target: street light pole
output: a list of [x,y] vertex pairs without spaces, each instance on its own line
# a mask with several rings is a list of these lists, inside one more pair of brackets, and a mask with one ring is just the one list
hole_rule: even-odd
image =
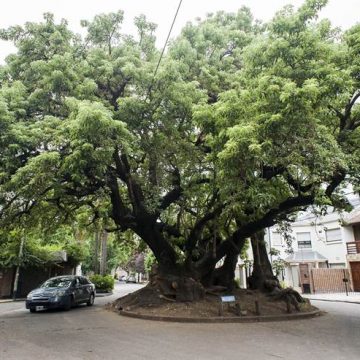
[[20,265],[22,260],[23,254],[23,250],[25,239],[23,235],[21,238],[21,239],[18,257],[18,264],[16,268],[14,283],[13,290],[13,299],[15,302],[17,296],[19,279]]

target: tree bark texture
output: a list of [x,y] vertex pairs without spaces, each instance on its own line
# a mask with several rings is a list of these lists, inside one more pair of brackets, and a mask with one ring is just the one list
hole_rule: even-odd
[[100,234],[99,230],[97,230],[95,231],[94,240],[94,250],[93,265],[94,273],[97,274],[99,273],[99,242]]
[[107,244],[108,234],[106,231],[102,231],[101,234],[101,240],[100,244],[101,249],[100,262],[100,275],[105,275],[107,271]]
[[255,289],[264,290],[271,284],[274,286],[279,287],[279,283],[277,278],[273,273],[272,267],[267,253],[266,244],[264,237],[264,230],[251,236],[251,242],[253,253],[254,261],[253,266],[253,270],[252,274],[249,279],[249,284],[251,289]]

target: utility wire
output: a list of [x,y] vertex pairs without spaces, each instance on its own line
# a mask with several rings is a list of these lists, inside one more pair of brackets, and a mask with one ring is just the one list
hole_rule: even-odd
[[178,6],[173,20],[169,31],[165,42],[161,53],[160,57],[153,75],[153,78],[149,88],[149,92],[148,92],[149,94],[151,90],[155,80],[155,77],[157,73],[159,67],[164,53],[169,39],[175,22],[180,8],[182,3],[182,0],[180,0]]

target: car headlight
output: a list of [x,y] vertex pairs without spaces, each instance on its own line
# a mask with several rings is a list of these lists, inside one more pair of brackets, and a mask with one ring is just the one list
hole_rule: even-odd
[[27,295],[27,300],[32,300],[33,296],[31,293]]
[[53,294],[56,296],[63,296],[67,293],[66,292],[65,290],[61,290],[57,291]]

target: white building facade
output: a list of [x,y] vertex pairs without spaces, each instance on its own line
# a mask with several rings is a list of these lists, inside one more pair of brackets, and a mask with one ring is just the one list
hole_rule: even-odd
[[360,207],[357,203],[352,213],[340,214],[337,212],[330,212],[323,216],[318,216],[311,213],[307,213],[298,217],[297,221],[291,224],[291,248],[294,253],[288,253],[289,247],[285,243],[283,235],[279,231],[276,226],[268,229],[266,233],[265,238],[268,244],[269,253],[271,253],[270,249],[275,249],[280,254],[275,256],[269,255],[272,262],[282,259],[286,262],[286,266],[280,277],[286,285],[303,292],[310,292],[311,288],[310,273],[311,269],[327,268],[334,269],[353,269],[354,276],[358,276],[354,269],[360,268]]

